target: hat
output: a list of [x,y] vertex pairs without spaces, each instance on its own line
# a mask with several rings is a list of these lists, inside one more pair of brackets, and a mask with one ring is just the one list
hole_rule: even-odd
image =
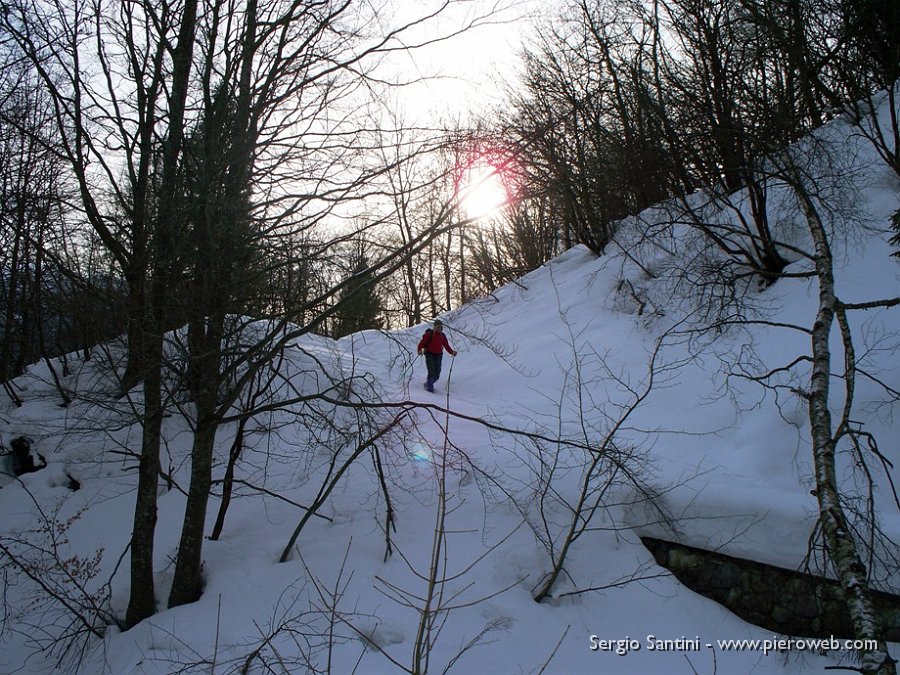
[[440,325],[444,325],[443,324],[442,320],[438,319],[437,319],[432,323],[436,326]]

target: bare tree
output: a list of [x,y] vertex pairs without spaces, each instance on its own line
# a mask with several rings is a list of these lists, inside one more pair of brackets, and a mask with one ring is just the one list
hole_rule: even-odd
[[[539,603],[551,597],[566,569],[573,546],[584,535],[595,529],[594,518],[611,510],[623,498],[633,507],[639,504],[664,524],[673,525],[662,501],[662,488],[654,486],[646,479],[648,458],[630,441],[622,439],[622,432],[631,417],[651,393],[657,380],[674,365],[661,363],[661,355],[668,333],[657,339],[650,355],[646,373],[639,383],[632,383],[630,374],[618,374],[611,367],[604,356],[581,345],[568,320],[564,317],[574,361],[565,374],[563,390],[554,406],[559,416],[556,428],[521,439],[529,446],[535,478],[533,486],[516,501],[548,555],[550,567],[533,589],[534,599]],[[616,388],[626,393],[626,400],[601,402],[590,393],[596,387],[595,378],[601,378],[616,383]],[[572,497],[566,497],[559,481],[570,481],[574,474],[578,485]],[[565,431],[571,424],[580,434],[575,436]],[[572,411],[575,418],[567,420]]]
[[0,287],[2,291],[2,340],[0,344],[0,381],[6,382],[22,372],[25,365],[56,351],[56,344],[62,334],[62,315],[57,314],[51,300],[65,293],[66,278],[58,256],[59,242],[69,231],[64,203],[67,197],[64,170],[57,155],[58,145],[54,127],[51,102],[42,90],[33,72],[24,64],[13,62],[6,68],[2,81],[2,105],[0,112],[0,152],[2,158],[0,224],[4,253],[0,263]]
[[41,505],[28,489],[19,483],[35,507],[37,519],[32,527],[22,532],[11,532],[0,536],[1,569],[3,573],[3,593],[7,593],[12,579],[24,579],[31,610],[36,608],[41,624],[33,625],[31,615],[4,612],[0,630],[21,632],[34,642],[36,648],[48,651],[57,661],[57,666],[78,670],[86,650],[86,645],[92,638],[103,638],[109,626],[121,627],[109,604],[110,582],[99,583],[103,550],[99,549],[89,556],[75,553],[69,538],[69,529],[79,520],[80,513],[61,520],[59,513],[61,502],[50,510]]
[[[884,675],[896,674],[896,666],[887,649],[882,627],[874,608],[867,567],[864,563],[853,535],[853,529],[844,511],[842,492],[836,470],[837,443],[845,435],[852,435],[849,413],[853,405],[854,362],[852,344],[845,315],[846,308],[837,300],[831,247],[828,234],[815,203],[806,189],[795,183],[794,189],[810,231],[815,249],[814,257],[819,290],[818,309],[815,321],[811,329],[811,371],[809,389],[804,395],[808,403],[812,438],[819,517],[829,556],[841,584],[856,637],[866,644],[875,639],[877,648],[860,648],[861,672]],[[844,339],[845,357],[850,368],[845,372],[847,391],[844,418],[835,432],[830,411],[831,350],[829,340],[836,315]],[[872,304],[897,304],[898,299]]]
[[197,3],[100,3],[79,2],[63,7],[23,0],[6,4],[2,19],[5,30],[37,73],[51,98],[63,156],[79,189],[82,213],[115,259],[127,281],[129,297],[129,352],[124,381],[126,389],[143,378],[143,445],[132,548],[132,593],[127,624],[131,625],[155,612],[152,558],[163,400],[161,394],[162,343],[172,266],[168,256],[174,240],[172,202],[154,199],[155,194],[173,194],[180,153],[193,51]]
[[[236,272],[252,271],[255,281],[287,274],[297,267],[295,255],[276,257],[268,267],[260,267],[249,251],[285,251],[279,240],[296,240],[329,218],[339,204],[343,209],[371,194],[369,183],[386,168],[366,162],[350,112],[359,106],[359,93],[380,83],[372,70],[385,55],[423,45],[402,38],[447,9],[448,2],[383,30],[381,22],[368,23],[352,1],[308,5],[278,0],[107,3],[86,1],[64,6],[19,0],[4,5],[3,25],[21,54],[36,71],[51,98],[63,156],[78,183],[81,210],[125,276],[129,297],[128,359],[122,388],[142,381],[142,398],[137,406],[144,430],[132,547],[132,595],[127,622],[131,626],[155,611],[152,559],[162,413],[167,404],[163,384],[163,332],[184,321],[189,322],[188,383],[195,405],[192,478],[170,605],[191,601],[199,594],[201,546],[216,429],[257,368],[298,335],[325,326],[351,296],[348,282],[330,282],[293,307],[294,299],[237,296],[249,278]],[[222,364],[225,316],[244,307],[280,317],[269,333],[228,364]],[[372,284],[389,274],[434,235],[433,231],[372,263]],[[314,239],[305,254],[320,257],[340,236]],[[300,328],[286,331],[287,310],[310,317]],[[174,289],[184,282],[192,292],[191,303],[180,302]],[[447,229],[447,214],[438,214],[434,227]],[[460,30],[484,20],[476,16]],[[432,39],[451,38],[453,30]]]
[[469,246],[471,261],[472,288],[475,293],[491,293],[501,286],[515,281],[561,253],[561,242],[558,236],[559,226],[553,219],[551,200],[544,198],[533,198],[526,204],[515,204],[506,209],[500,216],[477,228],[471,239]]

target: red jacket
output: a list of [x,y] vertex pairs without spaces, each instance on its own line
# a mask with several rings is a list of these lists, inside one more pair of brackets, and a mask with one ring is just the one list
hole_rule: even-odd
[[440,355],[445,348],[452,356],[457,352],[450,347],[447,337],[443,332],[438,333],[432,329],[428,329],[418,344],[418,351],[423,349],[427,352]]

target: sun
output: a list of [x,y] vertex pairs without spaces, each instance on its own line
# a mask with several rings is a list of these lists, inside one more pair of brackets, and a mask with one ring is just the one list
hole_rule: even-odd
[[460,184],[459,199],[460,210],[466,219],[475,220],[489,219],[498,215],[501,210],[509,203],[509,194],[504,184],[502,174],[497,167],[484,163],[472,166],[467,172]]

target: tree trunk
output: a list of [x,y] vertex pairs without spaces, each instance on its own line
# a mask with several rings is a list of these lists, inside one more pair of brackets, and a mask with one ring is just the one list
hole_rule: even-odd
[[[196,408],[196,425],[191,455],[191,477],[173,583],[167,605],[172,607],[196,601],[202,593],[202,548],[208,502],[212,480],[212,467],[216,432],[220,423],[216,408],[220,376],[221,348],[224,317],[195,316],[208,306],[208,294],[204,294],[203,283],[195,291],[194,317],[189,328],[189,381]],[[208,285],[205,290],[212,290]]]
[[[408,318],[408,325],[411,327],[417,325],[422,322],[422,303],[415,275],[412,255],[406,257],[404,268],[412,304],[410,316]],[[415,239],[412,229],[409,224],[405,196],[401,197],[404,201],[400,209],[400,226],[402,242],[407,247],[412,246]]]
[[178,160],[182,147],[184,117],[196,26],[197,0],[185,0],[177,44],[172,56],[173,68],[171,88],[168,99],[169,121],[168,134],[164,143],[162,181],[160,188],[161,201],[156,226],[154,271],[143,334],[145,367],[144,392],[145,400],[143,441],[140,464],[138,492],[131,546],[132,554],[131,594],[126,624],[130,627],[155,612],[153,565],[154,534],[156,519],[160,440],[163,409],[162,390],[163,340],[167,304],[170,296],[169,284],[173,277],[173,252],[175,240],[175,208],[169,196],[176,193]]
[[147,365],[147,341],[144,331],[144,315],[146,311],[146,265],[138,262],[136,255],[128,271],[127,280],[127,361],[125,371],[122,376],[121,391],[123,395],[140,382],[144,378]]
[[888,652],[869,587],[866,567],[860,557],[841,503],[835,467],[836,450],[829,407],[829,382],[831,375],[829,340],[836,304],[831,253],[826,232],[814,204],[802,189],[796,189],[815,245],[816,272],[819,280],[819,306],[812,332],[812,349],[813,363],[808,400],[820,518],[828,551],[842,588],[856,639],[877,641],[877,647],[860,649],[860,671],[867,674],[896,675],[895,665]]
[[249,418],[242,416],[239,422],[234,441],[231,447],[222,486],[222,496],[216,520],[209,539],[215,541],[219,539],[223,530],[226,514],[229,507],[233,490],[235,466],[243,448],[243,442],[246,424]]
[[158,335],[154,341],[154,364],[144,372],[144,407],[142,449],[139,467],[139,477],[131,543],[131,592],[126,615],[126,626],[130,628],[154,614],[156,609],[153,567],[153,556],[157,515],[157,494],[160,465],[159,456],[162,417],[161,368],[162,336]]
[[9,272],[7,302],[2,343],[0,350],[0,381],[6,381],[19,374],[14,368],[13,359],[13,336],[15,332],[15,320],[18,308],[17,295],[19,289],[20,245],[24,233],[18,226],[15,233],[11,259],[9,263]]
[[169,608],[196,601],[202,593],[202,546],[208,500],[211,484],[212,462],[217,423],[205,410],[198,422],[191,454],[192,460],[191,479],[181,537],[179,545],[174,578],[168,602]]

